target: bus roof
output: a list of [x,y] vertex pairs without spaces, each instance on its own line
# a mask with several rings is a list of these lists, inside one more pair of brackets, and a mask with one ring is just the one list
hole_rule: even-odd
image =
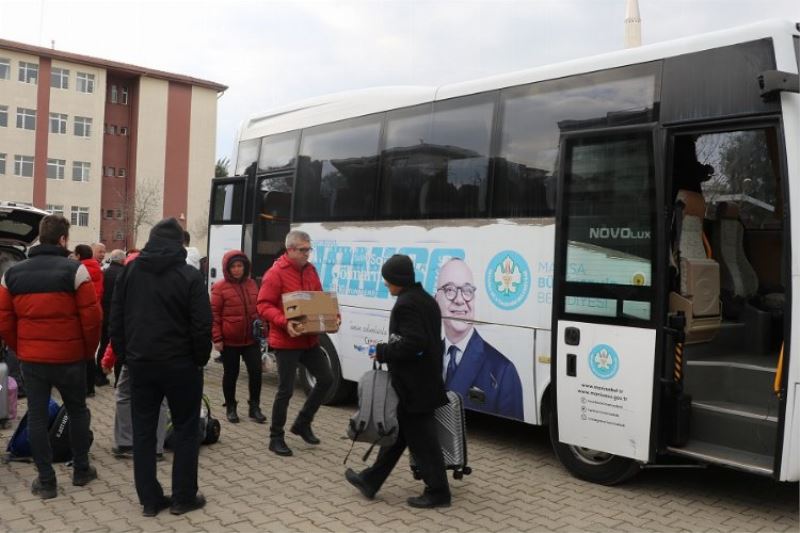
[[[626,66],[766,38],[800,34],[797,24],[782,20],[767,20],[744,26],[628,49],[621,50],[585,58],[478,79],[435,87],[416,86],[378,87],[344,92],[316,97],[278,108],[243,121],[239,134],[239,141],[257,138],[336,121],[424,103],[573,75]],[[778,70],[793,71],[798,69],[796,61],[782,63],[778,57]]]

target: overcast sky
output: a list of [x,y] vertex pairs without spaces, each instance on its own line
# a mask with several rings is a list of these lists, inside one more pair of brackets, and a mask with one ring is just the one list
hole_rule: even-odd
[[[230,156],[238,123],[249,116],[305,98],[339,91],[385,85],[440,85],[621,49],[626,0],[230,0],[208,1],[180,0],[0,0],[0,37],[46,47],[54,40],[57,49],[208,79],[229,86],[218,106],[217,157]],[[774,17],[800,22],[800,0],[640,0],[643,45]]]

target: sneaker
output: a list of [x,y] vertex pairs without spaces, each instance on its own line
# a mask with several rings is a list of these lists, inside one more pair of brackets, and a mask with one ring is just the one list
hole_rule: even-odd
[[142,515],[146,517],[153,517],[157,516],[159,512],[172,506],[172,498],[168,496],[162,496],[155,505],[144,505]]
[[118,447],[112,447],[111,451],[113,456],[118,458],[133,459],[133,450],[132,446],[120,446]]
[[352,469],[348,468],[345,473],[345,477],[348,482],[359,490],[364,497],[370,500],[374,499],[375,493],[376,491],[372,489],[360,475]]
[[170,513],[174,515],[180,515],[204,507],[206,503],[206,499],[202,494],[198,492],[193,500],[186,503],[172,502],[170,510]]
[[73,475],[72,484],[75,486],[85,486],[90,482],[98,477],[96,468],[93,466],[88,466],[88,468],[84,470],[74,470]]
[[38,496],[42,499],[51,499],[57,497],[57,485],[55,479],[51,482],[43,483],[38,477],[32,482],[31,489],[32,494]]

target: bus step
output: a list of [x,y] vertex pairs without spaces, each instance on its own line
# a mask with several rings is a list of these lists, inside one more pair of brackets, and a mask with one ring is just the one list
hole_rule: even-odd
[[772,456],[775,450],[777,431],[777,404],[757,407],[751,405],[721,401],[695,401],[691,405],[690,441],[694,440],[740,450],[760,455]]
[[674,454],[692,458],[698,461],[727,466],[736,469],[761,475],[771,475],[773,471],[774,457],[734,449],[719,445],[700,441],[690,441],[684,448],[667,447],[668,451]]

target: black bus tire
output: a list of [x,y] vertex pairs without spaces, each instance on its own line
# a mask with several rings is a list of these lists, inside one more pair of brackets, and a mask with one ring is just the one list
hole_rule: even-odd
[[640,464],[634,460],[627,458],[559,442],[556,437],[557,417],[555,411],[550,411],[549,427],[551,443],[557,457],[562,464],[571,474],[580,479],[598,484],[610,486],[624,482],[636,475],[641,469]]
[[[332,379],[332,384],[323,400],[323,405],[333,405],[345,402],[351,397],[355,388],[355,383],[345,380],[342,376],[341,367],[337,353],[335,348],[327,335],[320,335],[320,347],[323,354],[328,362]],[[310,394],[315,382],[314,378],[303,365],[299,365],[299,376],[302,387],[306,394]]]

